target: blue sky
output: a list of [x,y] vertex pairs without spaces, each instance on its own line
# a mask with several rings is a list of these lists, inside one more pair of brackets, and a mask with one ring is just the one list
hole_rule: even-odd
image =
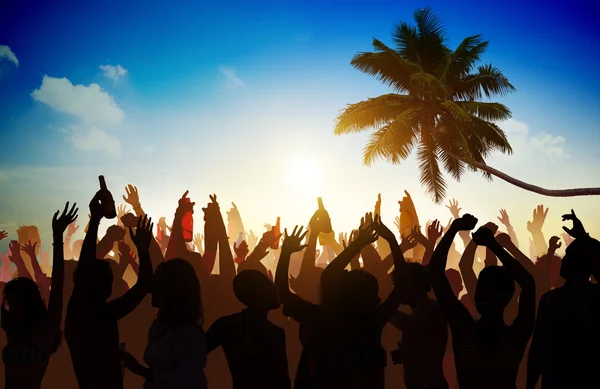
[[[314,206],[313,194],[336,199],[332,215],[342,231],[350,229],[364,208],[371,208],[378,192],[384,193],[384,208],[392,218],[405,188],[412,192],[427,217],[446,217],[445,208],[431,204],[418,183],[413,161],[396,168],[382,163],[371,168],[361,167],[361,150],[367,135],[337,138],[332,135],[333,118],[344,105],[387,92],[387,88],[348,65],[354,53],[371,50],[372,36],[391,44],[390,33],[395,22],[411,19],[414,8],[431,5],[444,21],[453,48],[463,37],[480,33],[491,42],[483,61],[501,68],[518,90],[500,101],[512,108],[514,120],[505,126],[518,151],[512,158],[498,157],[495,164],[520,178],[551,187],[599,185],[594,169],[600,165],[596,147],[600,141],[600,79],[596,76],[600,55],[598,19],[600,8],[594,1],[531,2],[431,1],[425,3],[394,1],[314,1],[214,2],[180,1],[176,2],[72,1],[39,2],[7,0],[0,7],[0,45],[8,46],[18,59],[18,65],[0,55],[0,131],[3,151],[0,156],[0,225],[9,230],[15,225],[36,224],[48,234],[47,217],[67,198],[85,203],[97,186],[95,175],[105,174],[118,199],[125,183],[138,184],[143,200],[157,216],[171,216],[179,194],[189,188],[195,201],[206,202],[208,193],[217,192],[225,202],[243,203],[242,215],[255,230],[280,214],[291,223],[306,223]],[[535,204],[549,203],[554,219],[573,204],[600,217],[593,199],[542,199],[498,182],[491,184],[472,174],[459,186],[450,182],[449,194],[468,204],[484,217],[493,218],[499,208],[513,208],[522,225]],[[299,163],[315,167],[308,179],[315,181],[312,189],[303,189],[288,176]],[[83,97],[64,101],[61,88],[85,91]],[[352,188],[347,181],[358,176],[365,184]],[[56,84],[43,84],[44,76],[52,77]]]

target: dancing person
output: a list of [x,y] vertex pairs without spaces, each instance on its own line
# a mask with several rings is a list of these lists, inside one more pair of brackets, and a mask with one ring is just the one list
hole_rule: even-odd
[[543,389],[566,388],[587,388],[598,387],[600,383],[597,371],[600,361],[600,356],[597,352],[600,346],[600,335],[598,331],[600,324],[600,287],[590,282],[592,274],[598,275],[599,266],[600,242],[590,237],[576,214],[572,210],[570,214],[563,215],[563,221],[572,220],[573,228],[562,227],[574,240],[567,248],[560,269],[560,274],[565,280],[564,285],[548,292],[543,295],[539,304],[538,315],[527,362],[527,389],[535,389],[541,375]]
[[52,220],[53,242],[52,280],[47,310],[39,288],[31,278],[17,278],[7,283],[3,291],[3,299],[1,309],[1,325],[6,335],[7,343],[2,352],[2,358],[5,365],[5,389],[40,389],[51,355],[56,352],[60,344],[62,336],[60,328],[62,313],[64,277],[64,260],[63,235],[68,225],[75,221],[78,210],[75,203],[70,209],[67,202],[61,216],[57,210]]
[[283,389],[290,389],[291,385],[288,370],[285,335],[284,330],[268,320],[267,314],[280,306],[274,285],[263,273],[257,270],[243,270],[233,280],[233,289],[236,296],[247,308],[238,313],[220,318],[207,330],[208,353],[220,346],[224,349],[233,381],[233,389],[258,388]]
[[[455,295],[445,273],[448,251],[455,237],[459,232],[472,230],[477,223],[477,218],[467,214],[454,220],[434,252],[428,269],[434,292],[448,322],[451,330],[458,382],[461,389],[500,388],[515,388],[519,366],[531,335],[535,318],[535,283],[533,278],[518,261],[508,254],[496,240],[492,231],[487,228],[480,228],[473,236],[474,243],[488,247],[504,266],[488,266],[480,272],[474,296],[475,305],[481,317],[476,321]],[[513,297],[515,280],[521,288],[517,315],[511,326],[504,323],[504,310]]]
[[113,274],[108,261],[96,258],[96,244],[99,225],[104,213],[104,206],[101,201],[103,194],[100,190],[90,202],[90,221],[74,276],[74,287],[69,301],[65,323],[65,338],[69,347],[74,370],[81,389],[122,389],[123,381],[119,349],[119,340],[118,321],[135,309],[148,292],[152,276],[152,265],[148,250],[152,236],[152,221],[146,216],[139,218],[135,234],[130,226],[129,233],[137,249],[140,265],[139,275],[135,285],[119,298],[106,302],[112,292]]
[[203,371],[206,365],[207,346],[205,333],[202,327],[203,323],[202,304],[200,284],[193,266],[184,259],[176,258],[162,263],[157,267],[154,277],[152,291],[152,306],[158,309],[158,315],[149,329],[148,344],[143,357],[147,367],[138,362],[136,358],[128,352],[121,356],[126,368],[133,373],[145,379],[144,389],[207,389],[207,381]]

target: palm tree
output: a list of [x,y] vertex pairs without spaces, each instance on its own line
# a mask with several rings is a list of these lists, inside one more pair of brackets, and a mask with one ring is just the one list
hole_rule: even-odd
[[460,180],[467,169],[480,172],[490,180],[495,176],[521,188],[543,195],[556,197],[600,195],[600,188],[549,190],[516,179],[486,164],[485,160],[495,150],[511,155],[512,150],[505,133],[496,123],[511,117],[511,111],[503,104],[489,101],[495,96],[501,96],[516,90],[498,68],[491,65],[476,66],[489,44],[479,35],[466,37],[453,52],[445,45],[445,32],[440,20],[431,9],[425,8],[414,12],[415,26],[403,22],[395,26],[393,37],[396,49],[390,48],[378,40],[373,38],[374,52],[359,53],[350,61],[353,67],[375,77],[392,88],[394,92],[349,105],[336,117],[335,135],[374,130],[363,152],[364,164],[370,165],[379,158],[397,164],[406,159],[416,147],[421,183],[439,204],[445,198],[446,184],[440,165],[456,180]]

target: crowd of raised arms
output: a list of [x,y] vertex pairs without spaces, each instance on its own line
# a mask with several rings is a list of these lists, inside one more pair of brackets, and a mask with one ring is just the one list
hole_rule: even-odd
[[[453,217],[446,227],[436,220],[421,228],[409,193],[401,201],[394,234],[380,215],[381,197],[350,233],[334,233],[328,212],[320,205],[306,226],[269,226],[260,239],[245,228],[235,203],[224,220],[215,194],[202,210],[205,231],[187,242],[184,219],[195,207],[186,192],[180,199],[171,226],[161,217],[155,232],[153,219],[144,212],[137,188],[129,184],[123,199],[134,211],[119,206],[115,222],[99,240],[99,224],[106,215],[106,189],[91,198],[85,240],[71,241],[77,230],[78,207],[69,203],[51,219],[53,235],[52,253],[42,252],[35,226],[22,227],[2,258],[1,342],[5,389],[71,388],[92,389],[152,388],[157,389],[226,388],[286,389],[405,388],[409,389],[560,388],[600,388],[600,299],[597,282],[600,278],[600,242],[590,237],[573,211],[562,216],[564,234],[546,239],[542,230],[548,210],[538,205],[527,228],[531,235],[525,255],[505,210],[500,210],[499,225],[478,221],[475,215],[463,214],[456,200],[447,205]],[[465,247],[461,254],[455,246],[457,234]],[[564,244],[567,253],[561,258],[555,252]],[[0,240],[9,236],[2,230]]]

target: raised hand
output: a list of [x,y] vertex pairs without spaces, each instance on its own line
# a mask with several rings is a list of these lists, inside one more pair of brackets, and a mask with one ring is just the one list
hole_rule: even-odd
[[193,242],[196,248],[200,251],[202,248],[203,240],[204,238],[202,234],[198,233],[197,232],[194,236]]
[[506,210],[505,209],[501,209],[500,211],[500,215],[498,218],[498,219],[506,228],[511,227],[510,219],[508,214]]
[[[188,193],[190,192],[186,190],[182,196],[178,201],[178,208],[177,210],[182,213],[192,212],[193,214],[193,208],[195,204],[195,202],[191,202],[191,201],[188,197]],[[214,202],[213,200],[213,196],[210,196],[212,203],[216,202],[216,194],[214,197]],[[206,212],[205,208],[202,209]],[[209,203],[210,207],[211,203]],[[218,208],[218,203],[217,206]]]
[[373,213],[369,212],[367,212],[364,217],[361,218],[360,227],[362,229],[370,227],[373,222]]
[[289,254],[301,251],[309,245],[303,245],[301,244],[308,231],[302,233],[303,227],[298,228],[298,226],[296,226],[293,231],[291,235],[288,235],[287,229],[284,229],[284,241],[282,245],[282,252]]
[[246,239],[245,239],[248,243],[249,247],[255,247],[258,241],[258,237],[254,234],[253,230],[250,230],[246,235]]
[[21,247],[18,242],[19,241],[13,240],[9,243],[9,250],[10,258],[9,256],[10,261],[16,264],[17,264],[22,261],[21,252],[20,254],[21,248]]
[[441,237],[443,233],[443,229],[440,225],[440,223],[438,220],[434,220],[432,224],[428,227],[427,232],[427,237],[430,243],[435,244],[440,237]]
[[241,216],[237,207],[235,203],[232,202],[232,208],[228,211],[226,213],[229,221],[237,223],[241,221]]
[[123,216],[127,213],[129,212],[126,208],[126,206],[122,204],[117,207],[117,219],[120,221],[122,217]]
[[361,246],[365,246],[373,243],[379,238],[379,234],[375,231],[373,225],[372,220],[367,220],[366,222],[362,223],[361,227],[360,227],[356,236],[354,242],[358,243]]
[[138,219],[137,227],[135,233],[131,227],[129,227],[129,232],[132,240],[139,252],[140,251],[148,251],[153,236],[152,233],[154,225],[151,220],[153,220],[146,215]]
[[478,219],[474,217],[475,216],[468,214],[466,214],[461,217],[453,221],[452,226],[454,227],[460,231],[469,231],[475,228],[476,225],[478,221]]
[[242,262],[247,256],[249,252],[248,244],[244,241],[242,241],[238,246],[236,241],[236,243],[234,243],[234,251],[236,255],[236,259],[237,259]]
[[129,184],[125,189],[127,197],[123,194],[123,200],[127,203],[135,207],[136,206],[140,204],[138,191],[137,187],[132,185],[133,184]]
[[89,215],[90,221],[94,220],[98,222],[103,218],[104,212],[104,207],[102,203],[102,194],[99,190],[94,196],[90,202],[89,207],[90,213]]
[[398,231],[402,230],[401,229],[401,224],[400,217],[398,216],[396,216],[394,220],[394,223]]
[[458,219],[460,216],[460,211],[463,209],[458,207],[458,201],[454,199],[450,199],[449,201],[449,205],[446,206],[450,211],[454,219]]
[[562,221],[566,221],[569,220],[573,222],[573,228],[569,229],[568,227],[564,226],[562,227],[565,232],[575,239],[586,238],[588,235],[582,223],[575,214],[574,210],[571,210],[571,213],[562,215]]
[[[540,232],[542,228],[549,210],[549,208],[544,209],[544,205],[538,205],[533,212],[533,217],[532,221],[527,223],[527,229],[532,233]],[[563,221],[565,220],[563,217]]]
[[79,228],[79,227],[74,220],[74,222],[70,224],[69,225],[67,229],[67,234],[68,236],[72,236],[76,233]]
[[7,232],[5,230],[1,230],[3,231],[0,231],[0,241],[4,239],[8,236]]
[[376,202],[374,210],[376,211],[374,212],[376,215],[380,215],[381,211],[381,205],[382,201],[381,197],[381,193],[379,193],[378,196],[378,198]]
[[261,242],[265,244],[265,246],[270,247],[281,238],[282,234],[277,232],[275,227],[272,227],[272,228],[264,233],[262,237]]
[[[53,217],[52,223],[52,227],[53,233],[62,235],[67,228],[73,223],[74,223],[78,216],[77,214],[78,210],[76,207],[76,203],[75,202],[69,211],[69,203],[67,202],[63,211],[59,216],[60,211],[56,211]],[[96,205],[90,204],[90,209],[92,212],[97,211],[96,209],[92,210],[93,206],[95,209]],[[102,212],[102,207],[100,204],[100,212]],[[92,204],[94,201],[92,199]]]
[[28,241],[28,243],[21,246],[21,250],[22,250],[29,255],[32,259],[36,257],[36,247],[38,243],[39,242],[34,242],[32,245],[31,241]]
[[372,222],[372,226],[374,230],[375,230],[377,234],[387,241],[393,241],[397,240],[393,232],[386,226],[381,222],[381,218],[379,214],[376,214],[375,217],[374,221]]
[[560,239],[558,236],[552,236],[549,241],[549,252],[551,252],[553,253],[562,246],[562,242],[561,244]]
[[488,247],[492,245],[497,242],[493,232],[489,228],[485,227],[480,227],[477,231],[472,234],[473,240],[477,245],[482,246]]
[[410,238],[425,247],[427,247],[429,243],[429,240],[422,233],[419,227],[420,226],[414,226],[411,231],[409,235]]
[[407,235],[409,236],[403,236],[401,237],[400,250],[404,253],[407,251],[412,249],[417,246],[418,242],[417,241],[412,235]]

